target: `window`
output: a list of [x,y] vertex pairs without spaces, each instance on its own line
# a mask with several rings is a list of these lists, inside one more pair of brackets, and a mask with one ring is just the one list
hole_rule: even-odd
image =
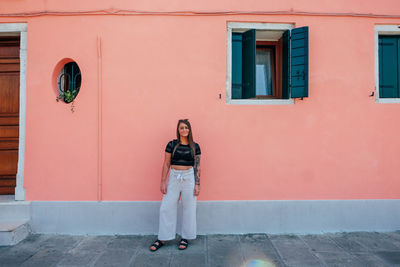
[[69,62],[64,65],[60,72],[58,79],[58,83],[59,99],[62,99],[66,103],[71,103],[76,97],[79,92],[81,85],[81,73],[79,68],[76,62]]
[[400,30],[397,25],[375,25],[375,69],[376,91],[376,101],[382,103],[400,103]]
[[250,104],[268,104],[280,100],[280,103],[293,103],[293,98],[308,96],[308,27],[297,28],[293,29],[293,24],[247,23],[228,23],[228,44],[227,103]]
[[277,87],[279,87],[280,76],[278,70],[281,69],[277,66],[280,61],[276,63],[276,59],[281,57],[276,56],[280,51],[280,46],[272,42],[263,42],[257,41],[256,44],[256,98],[273,97],[278,96],[279,92],[277,91]]

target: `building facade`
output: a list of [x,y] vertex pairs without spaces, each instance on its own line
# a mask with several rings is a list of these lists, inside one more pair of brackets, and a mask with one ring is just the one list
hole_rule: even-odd
[[[400,114],[400,5],[397,0],[339,1],[178,1],[16,1],[7,0],[0,2],[0,67],[2,80],[0,89],[2,146],[0,153],[2,194],[14,194],[13,199],[30,203],[30,224],[35,232],[50,233],[156,233],[159,203],[162,197],[159,188],[165,145],[175,137],[177,119],[187,118],[191,121],[195,140],[200,144],[202,152],[201,194],[198,198],[198,233],[289,232],[310,232],[364,230],[388,231],[400,229],[400,140],[399,136]],[[77,94],[71,106],[61,93],[74,88]]]

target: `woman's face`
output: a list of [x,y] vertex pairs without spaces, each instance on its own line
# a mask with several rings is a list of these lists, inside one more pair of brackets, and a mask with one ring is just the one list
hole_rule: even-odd
[[189,134],[189,130],[188,126],[184,123],[180,123],[178,129],[179,133],[181,137],[187,137]]

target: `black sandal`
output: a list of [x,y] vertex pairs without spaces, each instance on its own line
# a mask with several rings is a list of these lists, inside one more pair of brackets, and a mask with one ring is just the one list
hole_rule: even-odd
[[[150,248],[149,247],[150,251],[154,251],[152,252],[156,251],[164,245],[164,243],[161,243],[163,242],[157,239],[150,247]],[[153,247],[155,247],[155,248],[154,250],[150,249]]]
[[[178,250],[183,250],[187,248],[188,246],[188,240],[184,239],[181,239],[181,240],[178,247],[180,249]],[[180,247],[183,246],[183,248]]]

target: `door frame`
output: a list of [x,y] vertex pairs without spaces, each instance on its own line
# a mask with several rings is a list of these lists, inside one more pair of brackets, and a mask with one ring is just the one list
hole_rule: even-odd
[[15,200],[25,200],[24,175],[25,142],[26,116],[26,79],[27,45],[27,23],[0,23],[0,35],[20,35],[20,81],[19,92],[20,96],[19,113],[19,138],[18,161],[18,165],[16,179],[15,196]]

